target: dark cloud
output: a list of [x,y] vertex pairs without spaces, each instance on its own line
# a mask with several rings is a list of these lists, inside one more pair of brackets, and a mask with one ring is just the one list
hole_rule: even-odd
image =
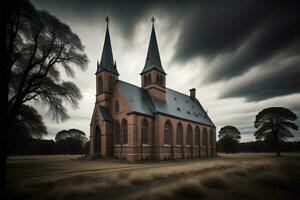
[[[268,1],[255,0],[247,1],[234,0],[228,1],[206,0],[198,1],[194,0],[186,1],[158,1],[122,0],[124,1],[112,0],[85,1],[77,0],[63,0],[40,1],[34,0],[34,4],[39,8],[48,10],[58,17],[67,18],[75,18],[89,23],[89,21],[104,23],[104,17],[109,14],[114,25],[119,27],[123,36],[128,39],[133,39],[135,25],[154,13],[161,13],[170,20],[170,27],[174,27],[179,28],[179,36],[175,46],[175,54],[173,58],[173,62],[186,62],[191,59],[199,57],[203,58],[207,61],[208,73],[204,80],[207,84],[219,81],[231,79],[242,75],[258,65],[264,67],[264,63],[272,59],[280,54],[284,54],[286,59],[292,56],[299,55],[300,37],[299,25],[300,23],[300,1],[284,1],[280,0]],[[278,95],[284,95],[292,93],[299,90],[297,88],[281,89],[286,85],[277,83],[271,88],[264,85],[255,84],[256,90],[249,93],[243,93],[244,87],[237,87],[224,93],[222,97],[232,97],[244,95],[250,100],[257,100],[269,98]],[[287,72],[290,70],[283,70],[281,65],[271,66],[281,68],[272,73],[282,72],[278,75],[277,79],[289,78],[285,83],[291,87],[295,86],[298,78]],[[272,74],[268,74],[266,80]],[[268,92],[262,92],[267,88]],[[258,91],[264,94],[259,95]],[[170,28],[170,33],[174,30]]]
[[245,97],[249,101],[258,101],[268,99],[274,97],[291,94],[298,93],[300,92],[300,83],[299,79],[300,75],[300,58],[299,58],[285,65],[281,66],[274,70],[268,73],[259,74],[258,71],[257,75],[248,80],[241,83],[235,84],[232,88],[226,89],[221,94],[221,98],[232,97]]
[[197,10],[185,24],[179,37],[177,44],[177,51],[174,57],[181,60],[187,60],[199,56],[208,59],[213,59],[221,55],[228,54],[228,57],[216,66],[212,66],[211,72],[205,81],[215,81],[229,79],[247,72],[250,68],[263,62],[280,52],[284,51],[296,42],[299,46],[300,38],[299,26],[300,22],[300,5],[298,2],[286,4],[279,1],[274,1],[267,3],[260,1],[228,1],[220,1],[216,3],[199,4]]
[[[46,9],[63,18],[74,18],[79,19],[88,23],[90,21],[98,21],[103,24],[105,16],[110,16],[112,22],[118,24],[115,26],[119,26],[122,34],[129,39],[131,39],[134,32],[134,28],[136,24],[142,20],[145,20],[145,16],[148,15],[152,16],[155,11],[159,10],[162,14],[166,14],[166,16],[175,16],[173,15],[181,16],[180,12],[181,13],[187,8],[190,3],[182,1],[174,1],[136,0],[96,0],[92,1],[72,0],[63,0],[65,1],[57,0],[45,1],[31,0],[38,8],[42,9]],[[99,20],[103,19],[103,21],[99,21]]]

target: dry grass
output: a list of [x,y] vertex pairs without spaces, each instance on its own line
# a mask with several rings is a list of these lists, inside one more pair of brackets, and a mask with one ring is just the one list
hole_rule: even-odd
[[300,154],[289,154],[277,159],[271,154],[237,154],[221,155],[217,158],[209,159],[198,159],[183,161],[168,161],[159,163],[155,162],[143,163],[132,163],[115,160],[104,159],[88,161],[81,160],[79,156],[29,156],[8,158],[7,171],[7,188],[10,199],[41,199],[41,195],[45,199],[168,199],[284,199],[295,199],[299,198],[300,182]]
[[211,176],[201,181],[204,186],[210,188],[223,189],[227,188],[227,186],[224,180],[220,177],[215,176]]

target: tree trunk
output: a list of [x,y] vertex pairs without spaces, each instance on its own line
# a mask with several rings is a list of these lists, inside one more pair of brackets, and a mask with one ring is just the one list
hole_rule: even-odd
[[278,132],[275,132],[274,136],[275,134],[275,142],[276,156],[279,157],[281,156],[279,142]]

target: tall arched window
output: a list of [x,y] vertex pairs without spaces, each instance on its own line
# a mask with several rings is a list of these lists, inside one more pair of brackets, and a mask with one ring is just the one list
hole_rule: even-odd
[[122,144],[127,144],[128,142],[128,125],[126,120],[124,119],[122,120],[121,129],[121,140]]
[[113,77],[110,75],[108,79],[108,82],[109,92],[112,92],[113,88]]
[[200,130],[198,126],[197,126],[195,130],[195,145],[200,146]]
[[210,130],[209,139],[209,145],[212,146],[213,146],[214,140],[214,133],[212,129]]
[[193,133],[191,125],[189,124],[187,128],[187,145],[192,145]]
[[121,138],[120,130],[120,126],[119,122],[116,122],[115,125],[115,142],[116,144],[120,144]]
[[204,146],[208,146],[208,137],[206,128],[204,128],[203,135],[203,144]]
[[179,122],[177,126],[176,133],[176,144],[179,145],[183,145],[183,128],[181,123]]
[[142,122],[141,138],[142,144],[148,144],[148,122],[145,118]]
[[98,79],[98,88],[99,92],[98,90],[99,94],[103,94],[103,81],[101,77],[101,75]]
[[118,100],[116,100],[115,105],[115,113],[119,112],[119,104]]
[[172,125],[170,121],[168,120],[167,120],[164,127],[164,144],[166,144],[171,145],[172,143],[171,138],[172,140]]

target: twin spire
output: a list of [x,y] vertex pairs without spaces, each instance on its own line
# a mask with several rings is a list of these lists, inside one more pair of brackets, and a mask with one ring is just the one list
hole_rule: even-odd
[[[152,28],[150,40],[146,59],[145,65],[141,73],[142,74],[147,72],[154,68],[161,72],[165,74],[165,72],[161,64],[161,61],[155,33],[154,23],[156,20],[153,16],[151,20],[152,22]],[[103,48],[101,60],[100,65],[98,62],[97,65],[97,71],[96,73],[103,71],[108,71],[113,73],[119,75],[119,74],[116,67],[116,63],[114,63],[109,31],[109,27],[108,26],[110,20],[107,16],[106,19],[107,26],[106,30],[106,34]]]
[[118,71],[117,70],[116,63],[115,61],[114,63],[112,50],[111,43],[109,29],[108,25],[110,20],[107,15],[106,20],[107,25],[105,39],[100,63],[101,64],[97,63],[97,71],[96,73],[100,72],[105,71],[111,72],[117,75],[119,75]]

